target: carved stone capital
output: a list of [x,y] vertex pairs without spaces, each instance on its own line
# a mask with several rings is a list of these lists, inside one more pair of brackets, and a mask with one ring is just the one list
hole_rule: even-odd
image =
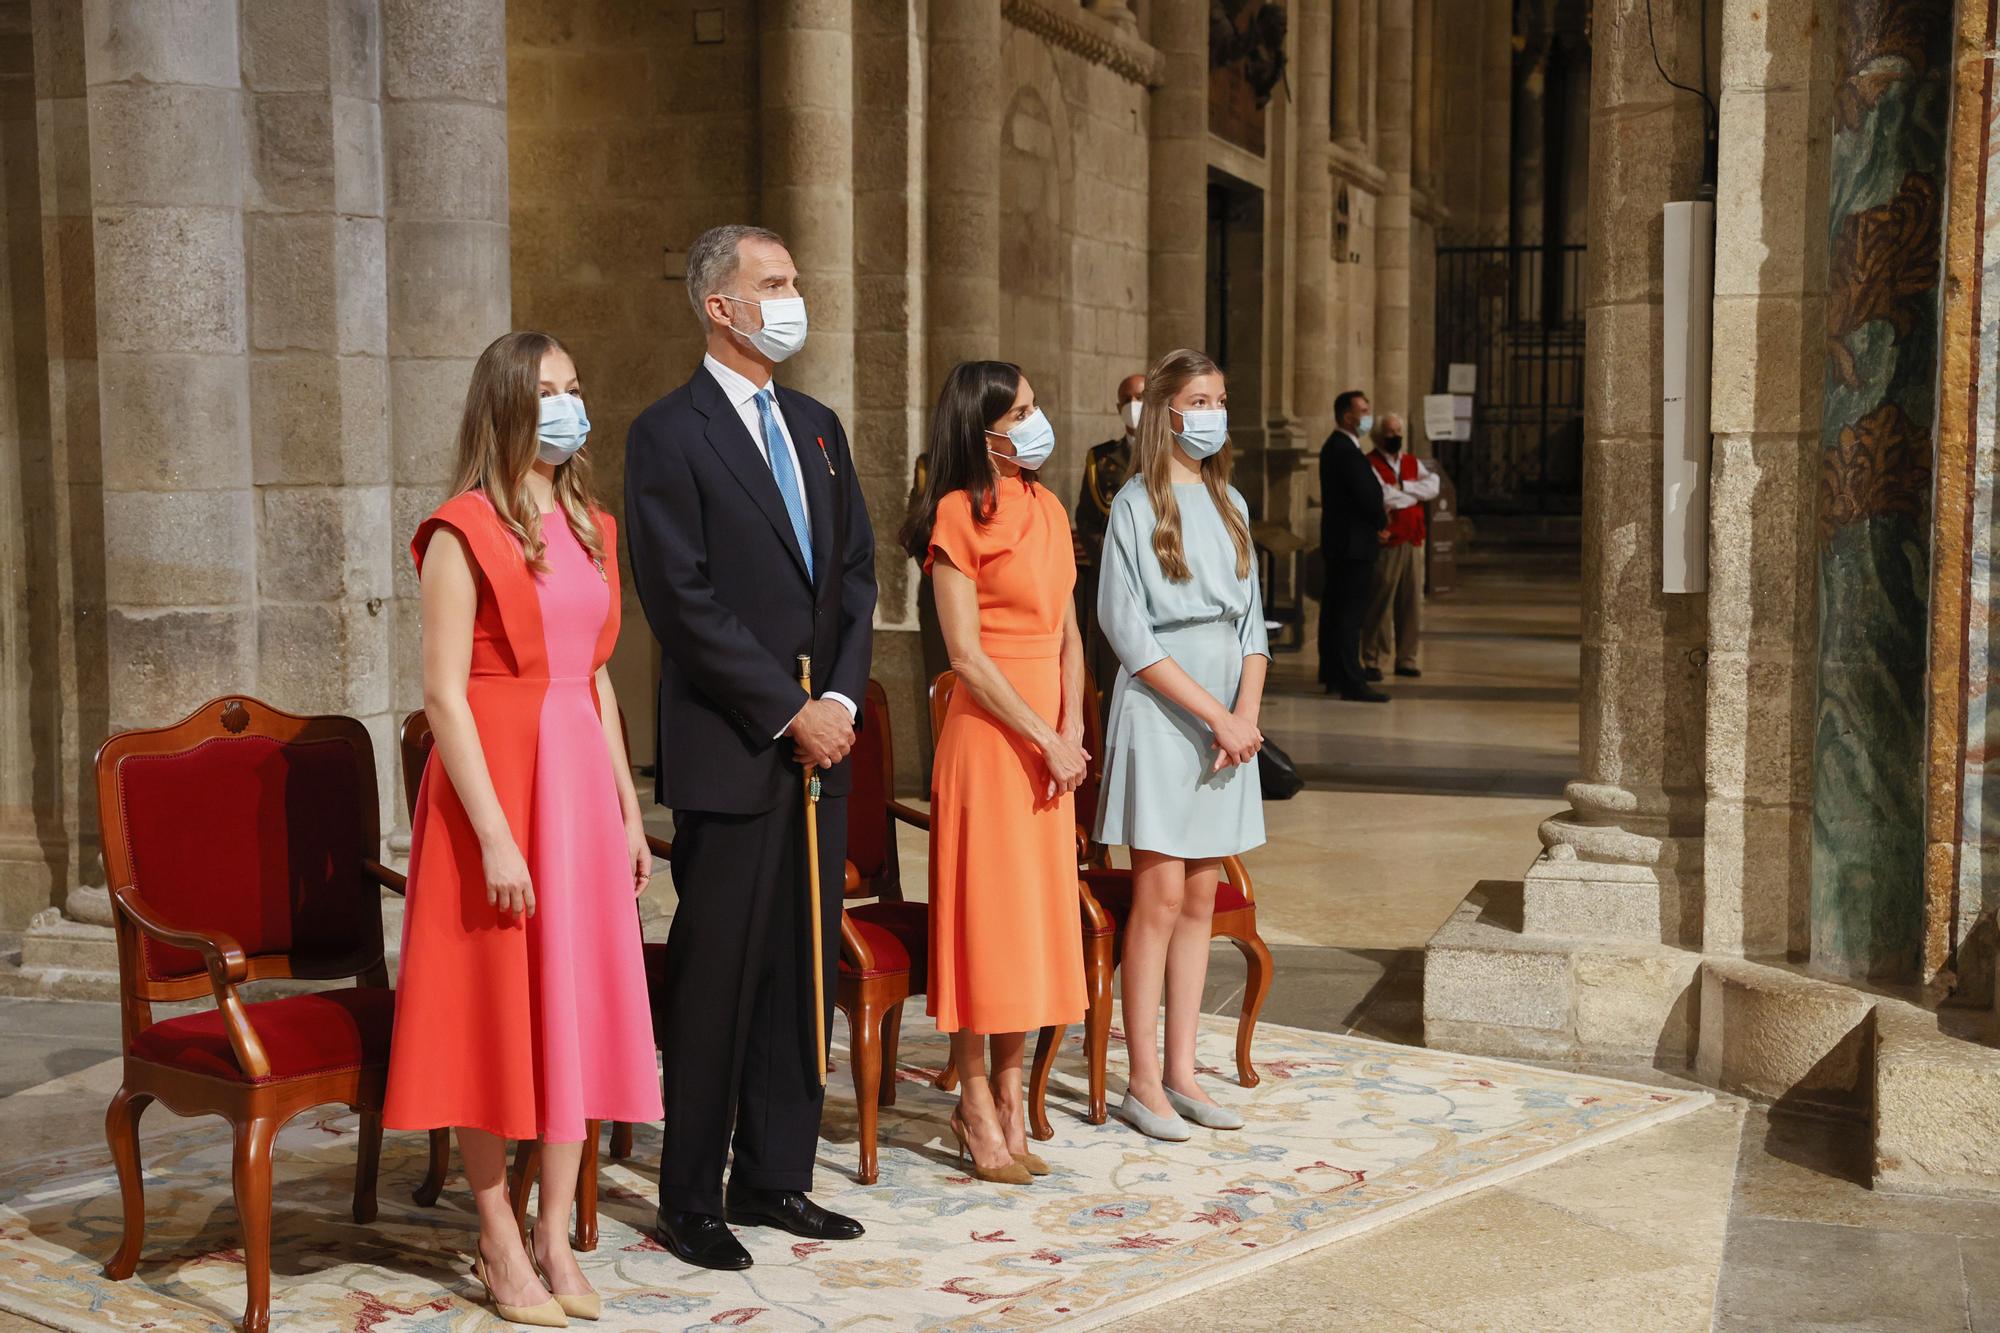
[[1165,58],[1158,50],[1137,38],[1135,20],[1130,27],[1116,15],[1123,5],[1100,4],[1091,11],[1049,0],[1002,0],[1002,15],[1007,22],[1043,38],[1053,45],[1104,66],[1126,80],[1148,88],[1160,87],[1165,81]]

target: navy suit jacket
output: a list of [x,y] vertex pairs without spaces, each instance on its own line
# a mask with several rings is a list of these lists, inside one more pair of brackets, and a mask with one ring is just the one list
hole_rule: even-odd
[[[833,411],[805,394],[776,386],[777,403],[796,447],[813,539],[814,576],[809,577],[771,468],[713,376],[701,367],[690,381],[643,411],[629,430],[626,459],[626,526],[637,593],[663,654],[657,729],[658,801],[677,810],[757,815],[799,795],[799,770],[790,740],[776,737],[806,700],[797,682],[796,658],[810,653],[815,696],[835,691],[860,704],[866,697],[876,596],[873,533],[843,427]],[[851,764],[844,762],[822,775],[826,796],[846,794]]]

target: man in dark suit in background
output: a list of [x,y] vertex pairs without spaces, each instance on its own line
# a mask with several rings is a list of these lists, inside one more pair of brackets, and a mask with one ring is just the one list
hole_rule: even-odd
[[[822,1106],[825,1050],[816,1043],[800,762],[823,771],[819,824],[825,1028],[837,966],[851,745],[870,670],[874,538],[842,424],[828,407],[773,382],[774,367],[805,342],[806,318],[791,257],[779,237],[758,227],[728,226],[707,231],[689,252],[687,286],[707,336],[707,354],[690,381],[650,407],[633,422],[627,446],[627,523],[635,583],[664,657],[659,695],[658,799],[675,811],[672,872],[678,896],[657,1023],[664,1056],[665,1125],[658,1224],[660,1240],[683,1261],[712,1269],[746,1269],[752,1259],[727,1226],[772,1225],[811,1239],[853,1239],[862,1227],[808,1199]],[[795,659],[809,653],[817,699],[799,687]],[[734,1158],[725,1198],[722,1181],[733,1135]]]
[[1099,566],[1106,537],[1111,501],[1136,469],[1136,435],[1140,403],[1146,382],[1143,374],[1133,374],[1120,381],[1116,394],[1122,435],[1090,448],[1073,515],[1078,576],[1075,591],[1077,619],[1082,635],[1086,662],[1101,696],[1101,711],[1106,711],[1119,664],[1097,621]]
[[1374,566],[1388,520],[1381,487],[1359,446],[1372,424],[1371,405],[1365,393],[1350,389],[1336,396],[1334,429],[1323,446],[1320,463],[1322,513],[1321,554],[1324,561],[1324,583],[1318,641],[1321,680],[1328,692],[1349,701],[1384,702],[1389,696],[1371,688],[1363,675],[1360,659],[1360,634],[1372,585]]

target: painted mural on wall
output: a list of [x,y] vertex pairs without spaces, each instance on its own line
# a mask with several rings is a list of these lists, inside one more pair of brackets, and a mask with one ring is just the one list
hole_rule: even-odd
[[1922,924],[1924,670],[1927,657],[1928,513],[1935,395],[1941,187],[1947,105],[1951,0],[1837,0],[1836,87],[1830,167],[1827,357],[1819,499],[1819,679],[1814,752],[1811,913],[1813,966],[1837,975],[1904,978],[1915,974]]

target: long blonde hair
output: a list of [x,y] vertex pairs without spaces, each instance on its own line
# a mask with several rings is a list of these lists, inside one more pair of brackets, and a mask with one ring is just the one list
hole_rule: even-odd
[[[516,331],[498,337],[482,352],[473,369],[460,424],[452,494],[478,489],[484,492],[504,524],[521,543],[527,565],[537,573],[547,573],[538,509],[527,489],[527,478],[536,461],[538,445],[540,366],[549,351],[569,352],[555,337],[538,331]],[[590,484],[590,466],[587,448],[554,469],[554,500],[580,544],[600,563],[605,557]]]
[[[1222,373],[1215,363],[1200,351],[1180,348],[1163,356],[1147,373],[1136,443],[1137,465],[1155,516],[1152,546],[1163,572],[1171,582],[1187,582],[1193,577],[1183,550],[1179,505],[1174,496],[1171,467],[1174,446],[1169,407],[1170,401],[1195,377]],[[1236,551],[1236,574],[1239,579],[1249,577],[1252,553],[1249,527],[1227,493],[1234,446],[1226,443],[1222,449],[1199,463],[1201,478],[1231,538]]]

